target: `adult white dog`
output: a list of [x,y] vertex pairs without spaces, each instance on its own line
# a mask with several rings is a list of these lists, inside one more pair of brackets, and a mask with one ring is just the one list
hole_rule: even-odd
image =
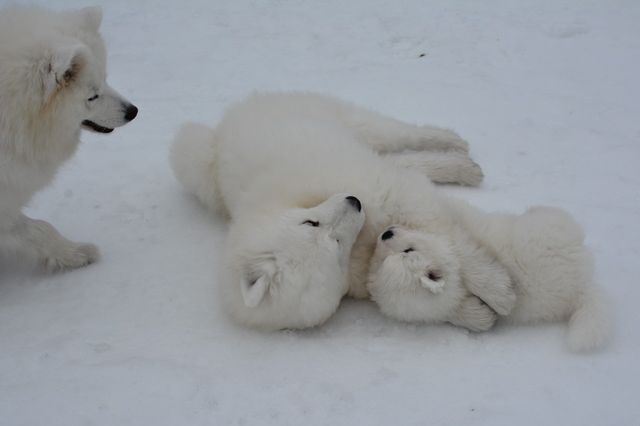
[[[176,136],[171,158],[176,177],[206,205],[231,218],[221,285],[224,304],[233,318],[243,324],[264,329],[301,328],[322,324],[336,309],[340,300],[347,292],[356,297],[369,296],[365,287],[370,258],[375,248],[377,235],[392,222],[419,225],[448,239],[454,225],[427,175],[437,182],[453,182],[474,185],[482,180],[481,170],[468,156],[466,143],[455,133],[439,128],[409,125],[328,97],[300,93],[255,95],[229,109],[215,129],[196,124],[186,124]],[[492,282],[490,294],[482,286],[471,283],[454,316],[446,320],[475,330],[484,330],[494,325],[495,311],[506,314],[513,304],[514,294],[506,279],[502,287]],[[492,309],[470,292],[482,297]]]
[[554,207],[533,207],[521,215],[485,213],[459,200],[450,200],[448,207],[451,215],[461,226],[460,232],[470,236],[495,257],[472,256],[473,261],[466,261],[468,246],[459,238],[443,239],[418,228],[408,229],[402,226],[393,226],[381,234],[371,263],[368,287],[374,300],[387,315],[405,321],[439,322],[457,313],[458,306],[465,293],[469,281],[484,281],[488,286],[512,278],[516,291],[516,303],[512,311],[500,320],[509,323],[524,323],[569,320],[568,343],[572,350],[579,351],[597,348],[605,342],[611,331],[605,301],[600,290],[594,286],[591,254],[585,246],[583,230],[568,213]]
[[38,260],[49,270],[75,268],[94,262],[98,256],[97,248],[91,244],[75,243],[64,238],[47,222],[27,218],[21,211],[35,193],[50,183],[62,163],[73,155],[78,145],[81,127],[103,133],[108,133],[132,120],[137,115],[137,109],[106,84],[106,57],[105,46],[98,31],[102,17],[101,9],[95,7],[69,12],[54,12],[39,8],[14,6],[0,11],[0,251],[15,252]]

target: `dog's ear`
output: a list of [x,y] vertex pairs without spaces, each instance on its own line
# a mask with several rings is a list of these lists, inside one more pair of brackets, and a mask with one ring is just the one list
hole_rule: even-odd
[[79,10],[73,12],[74,16],[77,20],[82,28],[94,31],[98,31],[101,24],[103,15],[101,6],[92,6],[90,7],[86,7]]
[[89,53],[88,49],[83,44],[61,44],[54,46],[52,54],[44,70],[44,79],[45,99],[49,99],[56,91],[73,83],[85,67]]
[[246,306],[252,308],[257,306],[261,302],[269,287],[271,278],[266,275],[261,275],[260,277],[254,280],[243,278],[241,285],[243,298]]
[[428,268],[420,278],[420,282],[422,287],[430,291],[435,294],[438,294],[442,292],[445,284],[444,278],[440,270],[432,268]]
[[276,266],[275,259],[271,258],[261,258],[251,265],[241,278],[241,290],[245,305],[252,308],[258,306],[272,286],[276,271]]

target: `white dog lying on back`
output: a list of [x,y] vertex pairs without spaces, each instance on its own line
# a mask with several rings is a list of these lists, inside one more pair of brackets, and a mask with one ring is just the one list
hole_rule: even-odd
[[460,251],[465,249],[421,230],[394,226],[381,234],[371,263],[368,287],[373,298],[385,314],[404,321],[438,322],[456,314],[460,299],[464,297],[466,282],[470,280],[481,280],[487,283],[513,279],[516,291],[516,303],[512,311],[502,318],[504,322],[518,323],[569,320],[568,343],[572,350],[588,350],[602,345],[609,333],[609,322],[603,297],[593,285],[591,255],[583,243],[584,237],[582,230],[569,214],[559,209],[550,207],[535,207],[520,215],[492,214],[482,212],[461,201],[451,200],[451,213],[469,234],[496,256],[483,260],[479,257],[474,257],[478,262],[470,264],[460,262]]
[[[386,227],[397,222],[423,227],[447,237],[455,227],[425,173],[435,181],[477,184],[483,179],[480,169],[468,156],[466,143],[453,132],[437,128],[412,126],[330,98],[311,94],[267,94],[253,96],[229,109],[215,129],[195,124],[185,125],[176,137],[172,152],[172,165],[177,178],[205,204],[232,218],[225,253],[226,259],[220,282],[224,304],[232,317],[243,324],[264,329],[300,328],[318,325],[331,316],[345,293],[358,297],[367,297],[366,282],[370,258],[375,248],[377,235]],[[493,325],[496,313],[471,293],[479,295],[499,313],[508,313],[515,297],[507,279],[502,289],[492,283],[489,294],[482,285],[470,287],[451,321],[474,330],[485,330]],[[404,152],[408,149],[422,150],[418,152]]]
[[78,145],[81,127],[101,133],[108,133],[132,120],[137,115],[137,109],[106,84],[106,55],[104,43],[98,31],[102,17],[100,8],[90,8],[69,12],[53,12],[39,8],[14,6],[0,11],[0,252],[14,252],[37,260],[50,270],[76,268],[96,261],[98,254],[97,248],[91,244],[75,243],[64,238],[48,222],[27,218],[21,211],[35,193],[50,184],[61,164],[73,155]]

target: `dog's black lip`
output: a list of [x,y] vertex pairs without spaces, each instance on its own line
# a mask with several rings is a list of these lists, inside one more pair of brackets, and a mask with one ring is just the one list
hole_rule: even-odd
[[101,133],[109,133],[113,131],[115,129],[101,126],[89,120],[83,120],[82,125],[96,132]]

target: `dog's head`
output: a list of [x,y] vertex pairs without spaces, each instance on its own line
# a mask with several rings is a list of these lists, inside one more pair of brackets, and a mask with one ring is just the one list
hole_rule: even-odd
[[1,89],[10,93],[1,93],[25,114],[33,114],[35,123],[45,121],[76,129],[82,127],[106,134],[134,119],[137,114],[137,108],[111,88],[106,82],[106,53],[104,43],[99,33],[102,16],[100,7],[92,7],[70,12],[54,12],[35,7],[25,7],[15,6],[0,12],[0,36],[8,41],[0,48],[0,76],[5,82]]
[[311,327],[323,323],[335,312],[341,299],[348,289],[348,267],[351,250],[364,221],[364,213],[358,199],[347,194],[337,194],[318,205],[310,208],[295,208],[285,211],[253,212],[238,219],[232,225],[227,243],[226,272],[223,284],[225,304],[234,319],[248,326],[268,330]]
[[374,255],[371,260],[367,286],[372,296],[383,312],[392,317],[406,321],[423,321],[442,320],[459,301],[464,293],[460,276],[460,265],[451,243],[447,237],[409,229],[396,225],[387,229],[379,235]]

